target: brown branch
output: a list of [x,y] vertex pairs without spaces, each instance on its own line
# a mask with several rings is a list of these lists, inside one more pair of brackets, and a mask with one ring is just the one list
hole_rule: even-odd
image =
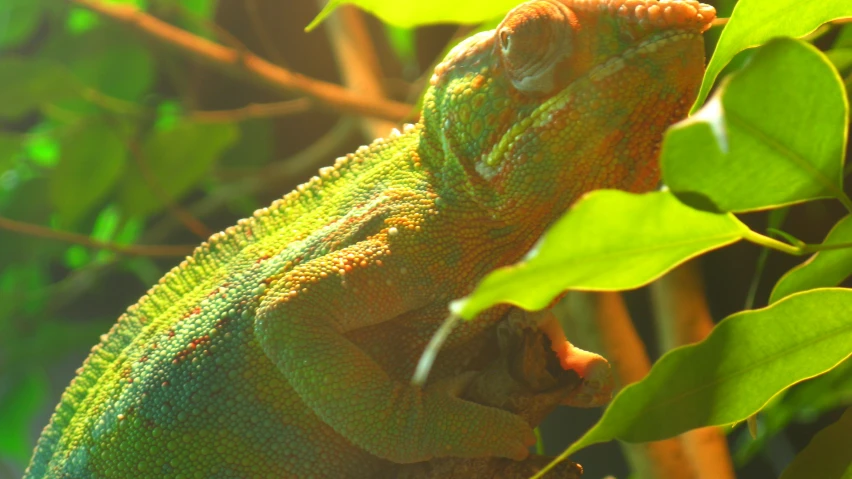
[[224,122],[238,122],[255,119],[262,119],[282,117],[304,112],[308,110],[312,107],[313,103],[309,98],[301,98],[293,100],[273,103],[260,104],[256,103],[250,104],[244,107],[227,110],[205,111],[196,111],[189,114],[192,121],[213,123]]
[[280,93],[297,93],[311,98],[331,109],[345,113],[379,118],[398,122],[413,118],[416,114],[412,106],[394,101],[370,99],[336,85],[313,79],[277,66],[251,53],[234,50],[215,43],[164,22],[130,5],[106,4],[96,0],[68,0],[74,4],[92,11],[110,20],[131,28],[162,45],[227,74],[245,79]]
[[[334,54],[343,82],[351,91],[355,91],[369,99],[381,101],[386,98],[381,78],[381,66],[362,14],[358,9],[350,5],[343,5],[327,18],[325,30],[333,46]],[[359,121],[363,135],[368,140],[387,135],[396,125],[392,122],[381,120],[364,118]],[[321,7],[327,2],[323,0],[317,0]]]
[[[702,340],[709,334],[713,327],[713,323],[704,292],[704,286],[696,261],[692,261],[677,268],[653,284],[651,288],[661,352]],[[681,437],[682,442],[696,479],[731,479],[735,477],[732,463],[725,438],[718,427],[706,427],[685,432]]]
[[[569,339],[581,348],[596,351],[606,357],[612,366],[613,376],[620,388],[646,377],[651,365],[645,347],[634,327],[621,295],[617,293],[594,293],[570,292],[554,312],[559,316],[568,316],[571,320],[562,322]],[[637,444],[621,444],[636,477],[662,479],[693,479],[683,445],[677,437],[664,440]]]
[[103,249],[122,254],[155,257],[174,257],[185,256],[191,253],[195,246],[181,245],[124,245],[96,240],[84,235],[56,230],[41,226],[0,217],[0,229],[35,237],[61,241],[93,248]]

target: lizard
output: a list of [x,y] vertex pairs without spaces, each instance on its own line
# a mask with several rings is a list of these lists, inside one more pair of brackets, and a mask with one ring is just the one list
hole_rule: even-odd
[[[508,306],[494,307],[452,332],[424,388],[408,383],[420,352],[447,313],[449,300],[466,295],[488,271],[520,260],[544,231],[581,195],[595,188],[653,189],[660,179],[656,160],[664,128],[686,115],[702,76],[704,61],[702,34],[716,14],[712,7],[690,0],[532,0],[510,11],[496,29],[473,35],[453,48],[435,69],[426,92],[419,121],[346,155],[285,196],[210,238],[131,306],[94,348],[65,392],[36,446],[25,478],[136,477],[368,477],[384,462],[404,464],[444,457],[525,459],[534,438],[530,424],[511,412],[460,399],[457,371],[470,357],[470,345],[507,311]],[[543,323],[564,366],[590,380],[601,358],[570,347],[557,327]]]

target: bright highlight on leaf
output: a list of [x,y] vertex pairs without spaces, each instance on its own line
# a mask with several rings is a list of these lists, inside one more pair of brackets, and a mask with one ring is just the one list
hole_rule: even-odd
[[736,5],[729,21],[720,37],[713,55],[707,67],[697,100],[693,106],[693,111],[697,110],[707,96],[717,76],[736,54],[743,50],[763,44],[772,38],[781,36],[800,37],[810,33],[823,23],[839,18],[852,17],[852,3],[847,0],[825,0],[813,1],[791,0],[740,0]]
[[498,303],[510,303],[529,310],[542,309],[566,289],[589,290],[622,290],[636,288],[652,281],[679,264],[695,256],[740,240],[748,229],[730,214],[715,214],[689,208],[680,202],[669,192],[656,192],[639,195],[616,190],[597,190],[583,197],[548,231],[534,250],[523,262],[496,270],[487,276],[471,295],[451,304],[454,312],[467,319]]
[[[839,284],[852,274],[852,248],[837,249],[818,252],[807,261],[797,266],[785,274],[776,284],[771,294],[769,302],[773,303],[793,293],[813,288],[835,286]],[[852,216],[846,216],[836,224],[826,237],[823,244],[852,243]]]
[[673,350],[662,357],[644,379],[625,388],[616,396],[598,423],[560,456],[559,461],[592,444],[618,439],[630,442],[641,442],[665,439],[698,427],[732,424],[743,420],[760,410],[771,398],[794,384],[832,369],[852,354],[852,290],[839,288],[813,290],[792,295],[767,308],[737,313],[720,322],[704,341]]
[[408,28],[424,25],[440,23],[449,23],[472,24],[479,23],[504,14],[524,0],[475,0],[459,2],[458,0],[432,0],[428,1],[414,0],[330,0],[319,14],[304,30],[308,31],[313,30],[339,6],[347,4],[352,4],[378,17],[385,22],[399,27]]
[[738,212],[770,208],[825,197],[836,197],[852,208],[852,204],[842,191],[843,166],[848,122],[848,106],[842,80],[824,55],[811,45],[787,37],[772,41],[760,49],[744,69],[730,77],[706,106],[692,117],[676,125],[667,132],[661,154],[663,181],[681,199],[695,206],[713,210]]
[[115,126],[105,121],[93,121],[76,125],[64,132],[59,160],[55,172],[51,177],[51,201],[64,224],[71,225],[108,193],[120,176],[125,164],[126,153],[125,140]]

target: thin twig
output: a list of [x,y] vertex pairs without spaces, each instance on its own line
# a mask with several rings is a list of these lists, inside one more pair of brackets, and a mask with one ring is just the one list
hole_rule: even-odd
[[384,119],[399,122],[412,118],[415,113],[412,106],[394,101],[370,99],[334,84],[323,82],[279,67],[248,52],[242,52],[220,45],[159,20],[131,5],[108,4],[95,0],[68,0],[74,4],[92,11],[110,20],[127,26],[168,48],[172,49],[227,74],[248,80],[280,93],[291,94],[295,92],[314,99],[319,103],[341,112]]
[[[380,64],[362,13],[356,8],[350,5],[343,5],[328,17],[325,30],[333,47],[334,54],[343,83],[352,91],[357,92],[367,98],[375,100],[382,100],[386,98],[382,82]],[[368,140],[386,135],[396,126],[393,122],[364,118],[359,121],[364,137]],[[317,0],[321,7],[325,4],[324,0]]]
[[53,230],[42,226],[9,219],[4,217],[0,217],[0,229],[23,234],[30,236],[60,241],[95,248],[107,250],[122,254],[153,257],[170,257],[185,256],[191,253],[195,246],[185,245],[126,245],[96,240],[84,235],[62,231]]
[[309,110],[314,102],[308,98],[300,98],[294,100],[272,103],[261,104],[255,103],[250,104],[244,107],[228,110],[204,111],[195,111],[190,114],[190,120],[200,122],[238,122],[255,119],[262,119],[282,117],[304,112]]
[[131,116],[138,116],[150,113],[150,110],[144,106],[137,103],[110,96],[93,88],[85,87],[81,87],[80,92],[81,96],[86,100],[106,110],[121,114]]

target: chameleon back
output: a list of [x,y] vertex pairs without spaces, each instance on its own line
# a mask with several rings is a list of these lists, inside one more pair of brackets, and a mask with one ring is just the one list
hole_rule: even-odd
[[369,219],[382,217],[396,190],[400,195],[420,182],[406,165],[408,149],[416,147],[416,136],[411,128],[406,134],[363,147],[283,198],[207,241],[122,315],[110,331],[94,349],[63,396],[41,438],[25,478],[125,477],[126,470],[138,471],[140,477],[215,477],[220,478],[338,476],[366,476],[382,462],[343,439],[306,407],[263,352],[254,333],[254,312],[260,291],[246,287],[286,275],[294,266],[361,240],[382,224]]

